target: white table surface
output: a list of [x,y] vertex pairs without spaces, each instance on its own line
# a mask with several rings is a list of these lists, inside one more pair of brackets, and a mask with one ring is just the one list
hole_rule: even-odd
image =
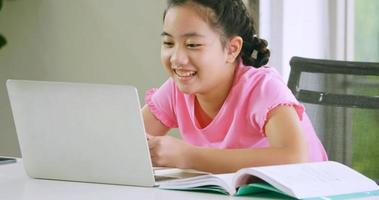
[[173,200],[190,200],[207,199],[211,200],[236,199],[240,200],[255,199],[265,199],[263,198],[241,197],[235,197],[226,195],[197,192],[176,191],[145,187],[138,187],[114,185],[88,183],[34,179],[27,176],[23,167],[22,161],[18,161],[17,163],[0,165],[0,200],[41,200],[45,199],[54,200],[58,200],[62,199],[69,200],[74,200],[78,199],[83,200],[89,199],[94,200],[102,199],[121,200],[130,199]]

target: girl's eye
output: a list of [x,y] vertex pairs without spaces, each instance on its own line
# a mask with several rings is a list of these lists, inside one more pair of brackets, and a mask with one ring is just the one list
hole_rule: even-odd
[[201,44],[187,44],[186,46],[190,48],[196,48],[202,46]]
[[174,44],[171,42],[163,42],[163,46],[168,47],[172,47]]

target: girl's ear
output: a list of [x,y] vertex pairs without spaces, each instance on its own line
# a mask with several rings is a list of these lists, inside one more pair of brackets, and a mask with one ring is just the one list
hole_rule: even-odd
[[239,36],[234,36],[234,37],[230,39],[227,45],[227,62],[230,63],[234,63],[234,62],[238,56],[241,51],[243,43],[243,39]]

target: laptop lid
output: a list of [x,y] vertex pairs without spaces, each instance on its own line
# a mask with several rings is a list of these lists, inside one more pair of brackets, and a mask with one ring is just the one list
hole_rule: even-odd
[[155,182],[141,112],[137,89],[132,86],[55,82],[15,80],[8,80],[6,84],[9,96],[24,165],[28,175],[35,178],[66,180],[88,182],[144,186],[153,186]]

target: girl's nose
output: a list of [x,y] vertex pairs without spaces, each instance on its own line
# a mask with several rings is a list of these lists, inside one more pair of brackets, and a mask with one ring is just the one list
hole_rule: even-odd
[[185,50],[180,48],[175,48],[172,53],[170,60],[172,66],[182,66],[188,63],[188,57]]

